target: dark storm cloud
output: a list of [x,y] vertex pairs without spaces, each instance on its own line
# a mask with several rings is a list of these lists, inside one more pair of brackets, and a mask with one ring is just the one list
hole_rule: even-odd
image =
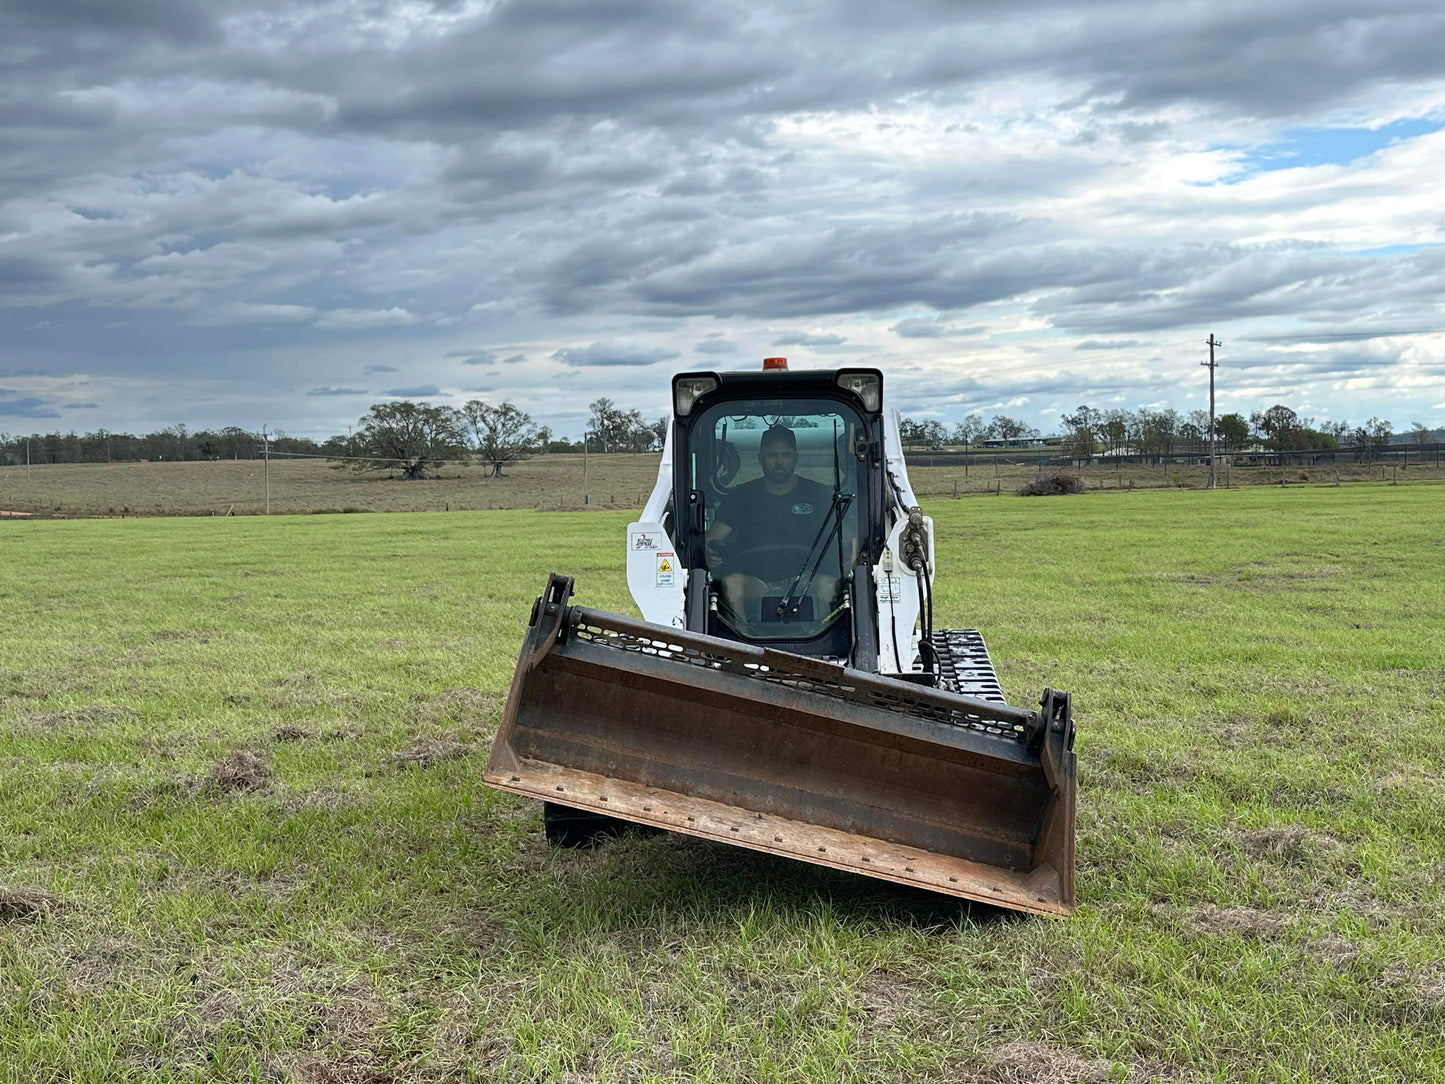
[[553,359],[570,366],[583,367],[645,366],[678,357],[678,351],[657,347],[648,347],[633,344],[598,342],[585,347],[559,349],[551,355]]
[[82,403],[74,403],[68,404],[62,409],[69,410],[86,410],[99,409],[99,404],[92,402],[84,402]]
[[405,398],[429,398],[441,395],[441,389],[435,384],[412,386],[389,389],[381,393],[387,396]]
[[445,357],[459,360],[462,364],[470,366],[484,366],[494,364],[497,360],[495,352],[487,349],[472,351],[449,351]]
[[0,392],[0,417],[28,418],[32,419],[59,418],[61,414],[45,400],[37,397],[9,398],[7,393]]

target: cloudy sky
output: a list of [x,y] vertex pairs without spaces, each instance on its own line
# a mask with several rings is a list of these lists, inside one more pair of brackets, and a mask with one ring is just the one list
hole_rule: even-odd
[[580,432],[587,402],[600,395],[660,415],[670,373],[690,368],[752,368],[774,353],[798,366],[879,365],[903,411],[954,422],[968,412],[1007,413],[1049,430],[1073,406],[1207,406],[1206,336],[1220,337],[1220,411],[1288,404],[1318,418],[1445,424],[1445,16],[1439,0],[1103,2],[540,0],[5,0],[0,18],[0,431],[265,424],[308,436],[338,432],[382,396],[511,400],[563,433]]

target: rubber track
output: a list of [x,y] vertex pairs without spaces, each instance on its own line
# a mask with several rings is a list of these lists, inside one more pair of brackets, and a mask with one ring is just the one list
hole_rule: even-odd
[[1007,703],[982,636],[978,630],[936,630],[930,638],[941,670],[939,687],[947,691],[1001,704]]

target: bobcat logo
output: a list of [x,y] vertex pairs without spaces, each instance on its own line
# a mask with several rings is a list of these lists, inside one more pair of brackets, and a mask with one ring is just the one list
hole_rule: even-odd
[[811,515],[813,511],[813,505],[810,503],[797,503],[792,505],[791,510],[792,514],[802,516]]

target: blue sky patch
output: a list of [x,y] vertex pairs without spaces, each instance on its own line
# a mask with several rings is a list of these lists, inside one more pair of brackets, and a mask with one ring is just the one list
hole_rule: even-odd
[[1445,121],[1425,118],[1412,118],[1398,121],[1376,128],[1299,128],[1286,130],[1281,139],[1269,144],[1249,149],[1241,161],[1241,172],[1231,182],[1255,173],[1282,169],[1330,164],[1345,164],[1367,156],[1393,143],[1436,131],[1445,126]]

